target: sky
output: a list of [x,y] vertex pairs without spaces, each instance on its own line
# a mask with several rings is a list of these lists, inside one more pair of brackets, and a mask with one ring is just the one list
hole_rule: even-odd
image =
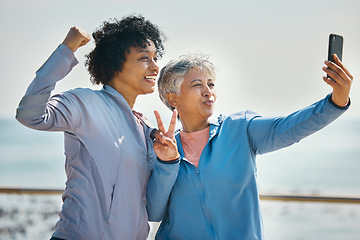
[[[341,119],[360,119],[360,86],[357,79],[360,74],[360,28],[359,1],[310,0],[296,1],[284,0],[266,1],[262,0],[246,1],[224,1],[155,0],[151,1],[137,0],[103,0],[99,1],[47,0],[13,0],[2,2],[0,12],[1,26],[0,65],[2,93],[0,97],[0,118],[14,118],[16,109],[19,102],[38,69],[62,41],[72,26],[77,26],[90,34],[105,21],[114,18],[120,19],[131,14],[141,14],[154,23],[164,32],[167,38],[164,57],[158,62],[161,69],[169,60],[190,52],[198,52],[210,55],[210,60],[215,64],[217,71],[216,85],[218,94],[215,115],[220,113],[227,114],[249,109],[266,116],[275,116],[288,114],[321,99],[331,92],[331,88],[322,80],[323,73],[322,68],[327,57],[328,37],[331,32],[344,36],[343,61],[354,77],[351,93],[352,106]],[[79,63],[67,77],[58,83],[54,93],[80,87],[100,89],[90,83],[88,72],[84,65],[85,57],[95,46],[92,39],[87,45],[79,49],[75,54]],[[153,109],[159,110],[164,119],[170,119],[171,112],[161,103],[156,90],[153,94],[138,97],[134,109],[144,113],[154,124]]]

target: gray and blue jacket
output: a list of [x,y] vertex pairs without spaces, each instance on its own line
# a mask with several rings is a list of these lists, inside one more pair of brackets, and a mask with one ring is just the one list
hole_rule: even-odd
[[310,106],[285,117],[266,118],[250,111],[237,113],[226,117],[220,116],[217,121],[211,122],[208,142],[203,150],[197,168],[185,158],[179,132],[175,135],[181,157],[179,173],[170,196],[166,211],[156,236],[156,240],[189,240],[198,239],[215,240],[242,239],[247,240],[264,239],[263,227],[257,182],[256,156],[289,146],[297,142],[324,127],[342,114],[348,106],[344,108],[335,106],[329,94],[326,98]]
[[149,136],[153,129],[142,122],[146,139],[146,147],[143,141],[132,111],[122,95],[111,87],[106,85],[100,90],[94,90],[81,88],[50,96],[51,92],[55,87],[56,82],[64,78],[78,62],[71,50],[64,45],[60,45],[57,49],[37,72],[35,78],[28,88],[17,109],[17,120],[26,126],[34,129],[46,131],[64,131],[65,158],[66,156],[65,169],[67,178],[65,190],[63,194],[63,204],[53,237],[68,239],[101,239],[146,240],[149,232],[147,205],[151,209],[156,209],[156,214],[162,214],[165,210],[166,203],[172,186],[177,176],[178,164],[164,164],[158,161],[152,146],[152,141]]

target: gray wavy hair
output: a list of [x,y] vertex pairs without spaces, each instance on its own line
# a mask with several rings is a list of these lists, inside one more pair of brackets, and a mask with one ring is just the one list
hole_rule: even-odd
[[209,56],[207,55],[195,53],[190,53],[185,55],[180,56],[178,59],[172,60],[164,67],[160,70],[158,81],[158,86],[159,96],[161,100],[170,110],[174,110],[175,108],[171,106],[166,97],[167,93],[174,93],[180,96],[180,90],[184,77],[189,74],[191,70],[195,68],[202,72],[205,72],[211,76],[215,80],[216,75],[214,65],[208,60]]

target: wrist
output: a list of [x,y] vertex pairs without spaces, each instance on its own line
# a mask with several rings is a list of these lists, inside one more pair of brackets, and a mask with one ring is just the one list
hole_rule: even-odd
[[351,103],[350,97],[348,97],[346,103],[344,102],[346,101],[339,101],[338,99],[334,98],[332,92],[330,95],[329,93],[328,99],[330,103],[334,106],[339,109],[348,109]]
[[69,48],[74,54],[77,49],[77,47],[75,47],[65,41],[63,41],[62,44],[66,46],[68,48]]
[[162,160],[159,158],[157,158],[160,163],[167,164],[174,164],[179,162],[180,160],[180,155],[179,157],[172,160]]

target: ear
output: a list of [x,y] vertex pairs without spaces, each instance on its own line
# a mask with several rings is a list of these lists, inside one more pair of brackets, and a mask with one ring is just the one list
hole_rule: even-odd
[[167,93],[166,96],[167,100],[172,107],[176,109],[178,105],[178,95],[174,93]]

